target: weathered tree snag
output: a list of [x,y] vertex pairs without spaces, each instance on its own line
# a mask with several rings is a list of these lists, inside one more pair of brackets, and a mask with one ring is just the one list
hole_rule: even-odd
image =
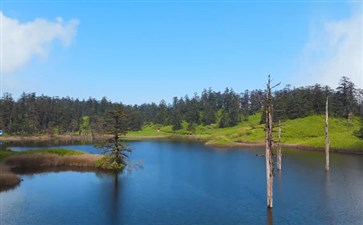
[[282,151],[280,143],[281,145],[281,121],[279,121],[278,136],[278,142],[277,157],[277,168],[280,172],[281,171],[282,163]]
[[326,159],[325,170],[328,171],[329,171],[330,166],[329,163],[329,145],[330,145],[328,133],[328,115],[329,117],[328,112],[328,96],[326,100],[326,104],[325,121],[325,151]]
[[267,86],[266,107],[265,105],[266,115],[266,133],[265,146],[266,144],[265,151],[266,166],[267,188],[267,207],[272,209],[273,205],[273,167],[272,146],[272,141],[273,143],[272,134],[272,101],[271,94],[270,79],[270,75],[269,77],[267,85]]

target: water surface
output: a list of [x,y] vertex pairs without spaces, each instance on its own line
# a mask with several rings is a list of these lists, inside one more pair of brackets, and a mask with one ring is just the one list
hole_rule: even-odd
[[[272,211],[266,211],[266,191],[265,158],[255,156],[263,153],[263,149],[240,149],[220,150],[204,146],[200,143],[156,141],[143,141],[129,143],[134,150],[131,156],[132,161],[143,161],[143,169],[133,169],[131,173],[125,172],[119,176],[89,172],[53,172],[21,176],[25,180],[16,189],[1,193],[0,225],[38,224],[42,225],[85,224],[163,224],[167,225],[176,224],[335,224],[363,224],[363,157],[356,155],[331,154],[331,170],[328,174],[324,170],[324,154],[317,152],[307,152],[292,150],[284,150],[282,173],[276,172],[274,187],[274,207]],[[94,152],[92,145],[76,146],[78,150]]]

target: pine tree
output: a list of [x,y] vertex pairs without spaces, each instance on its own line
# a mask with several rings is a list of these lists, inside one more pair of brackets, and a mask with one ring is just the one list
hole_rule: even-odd
[[178,99],[179,98],[175,97],[173,99],[173,106],[171,118],[171,122],[172,128],[174,132],[178,130],[182,129],[182,118],[180,105],[178,105]]
[[355,93],[356,91],[354,83],[350,81],[351,80],[347,77],[343,76],[341,79],[337,88],[337,96],[340,102],[341,106],[340,113],[346,118],[351,121],[353,114],[353,109],[356,104],[355,99]]
[[129,129],[128,118],[129,112],[121,105],[116,107],[116,108],[109,112],[110,119],[111,121],[107,123],[110,131],[114,135],[111,143],[104,145],[104,148],[111,153],[111,157],[106,160],[104,165],[100,165],[100,167],[106,167],[116,169],[121,169],[127,165],[128,153],[132,150],[125,145],[120,139],[120,136],[126,135]]
[[204,125],[208,125],[212,124],[216,122],[216,112],[215,110],[210,103],[207,103],[205,106],[203,111],[202,112],[202,116],[201,120]]

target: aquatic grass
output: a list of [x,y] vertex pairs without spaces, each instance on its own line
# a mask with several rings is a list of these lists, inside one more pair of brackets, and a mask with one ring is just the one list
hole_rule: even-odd
[[65,170],[69,169],[76,170],[81,170],[86,169],[91,171],[95,171],[99,170],[96,164],[97,160],[101,159],[103,156],[99,155],[85,154],[81,152],[70,153],[69,150],[65,151],[56,151],[52,150],[48,152],[45,150],[40,151],[36,151],[22,152],[14,152],[8,151],[6,154],[2,153],[3,158],[0,164],[0,191],[8,190],[14,187],[21,181],[19,177],[11,171],[13,170],[20,169],[43,169],[50,168],[51,171],[58,168]]
[[22,155],[42,154],[54,154],[59,156],[63,156],[80,155],[85,154],[85,152],[73,150],[65,149],[42,149],[38,150],[31,150],[20,152],[13,151],[9,150],[0,150],[0,161],[1,161],[7,157],[11,156]]
[[7,157],[3,163],[11,168],[21,168],[44,167],[58,167],[62,166],[79,167],[85,167],[96,168],[96,161],[102,157],[101,155],[82,154],[61,156],[59,155],[48,153],[42,153],[38,154],[23,154],[11,156]]

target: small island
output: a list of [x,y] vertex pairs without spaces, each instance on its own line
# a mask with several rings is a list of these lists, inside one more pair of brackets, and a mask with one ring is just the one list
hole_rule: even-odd
[[53,171],[57,170],[94,171],[103,170],[99,166],[99,161],[105,156],[93,154],[88,154],[78,151],[63,149],[50,149],[48,150],[34,150],[22,152],[6,151],[0,151],[0,191],[11,189],[20,183],[21,179],[17,176],[15,171],[26,170]]

